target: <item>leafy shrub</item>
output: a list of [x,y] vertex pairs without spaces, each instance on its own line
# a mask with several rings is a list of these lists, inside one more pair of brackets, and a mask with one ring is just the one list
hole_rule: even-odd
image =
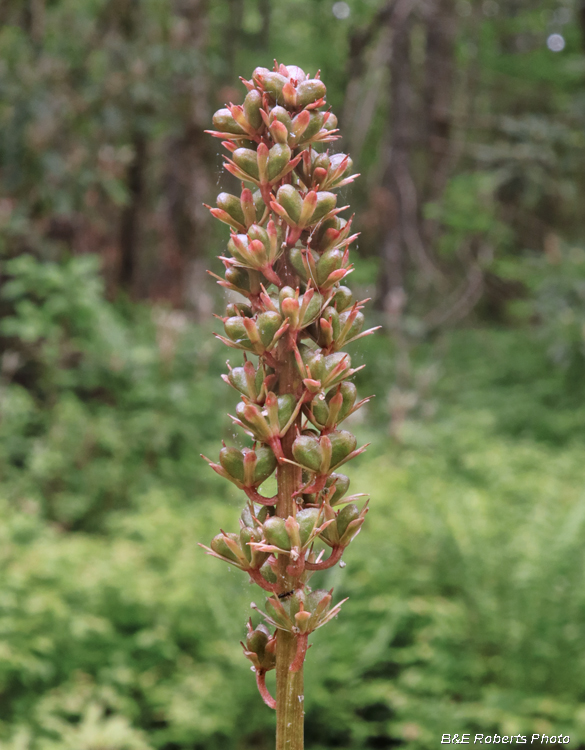
[[[408,420],[401,445],[387,443],[377,434],[378,454],[367,453],[351,478],[357,486],[366,476],[376,508],[377,524],[365,524],[361,543],[347,557],[347,569],[322,574],[318,585],[335,586],[353,605],[307,655],[307,745],[313,749],[389,747],[401,742],[412,748],[435,748],[442,732],[569,733],[575,742],[585,741],[584,667],[580,638],[584,616],[582,412],[564,400],[561,372],[544,368],[547,356],[524,334],[464,330],[450,335],[438,390],[439,411],[431,423]],[[234,572],[215,566],[195,545],[232,517],[235,494],[219,500],[219,488],[182,468],[187,459],[160,450],[158,466],[143,468],[149,480],[126,487],[128,504],[100,521],[101,534],[64,533],[62,526],[46,523],[41,503],[28,501],[26,492],[0,504],[0,606],[2,607],[0,742],[7,750],[248,750],[270,748],[272,717],[259,706],[237,643],[238,632],[249,614],[247,588]],[[76,441],[56,443],[56,431],[41,438],[59,456]],[[21,387],[10,386],[23,414],[31,407]],[[94,492],[81,473],[70,497]],[[128,478],[128,458],[110,460]],[[227,590],[231,608],[242,616],[227,617],[224,610]],[[11,430],[18,438],[20,417],[13,415]],[[364,423],[355,426],[359,438],[368,440]],[[207,425],[198,422],[189,434],[200,435]],[[192,503],[187,489],[189,473],[194,477]],[[13,491],[17,468],[3,488]],[[21,470],[21,481],[33,488],[37,485]],[[93,482],[92,457],[85,468]],[[190,422],[189,412],[172,418]],[[197,465],[191,449],[189,467]]]
[[126,310],[105,300],[94,257],[73,258],[64,263],[42,262],[30,256],[21,256],[3,263],[8,279],[2,290],[2,300],[13,312],[2,319],[0,327],[8,351],[4,354],[5,381],[3,385],[3,419],[0,425],[0,475],[6,496],[14,500],[26,499],[40,505],[46,517],[69,528],[99,528],[106,512],[129,505],[136,493],[158,484],[180,486],[187,497],[194,497],[196,482],[202,492],[216,485],[194,458],[220,425],[213,405],[223,384],[216,385],[206,375],[219,369],[218,359],[211,359],[211,347],[199,339],[206,334],[180,316],[172,327],[172,312],[135,306]]

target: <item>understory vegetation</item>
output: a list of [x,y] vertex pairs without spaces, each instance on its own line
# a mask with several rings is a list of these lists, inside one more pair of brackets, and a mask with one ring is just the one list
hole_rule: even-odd
[[[236,572],[216,565],[196,545],[232,517],[238,498],[198,459],[216,430],[232,431],[219,406],[233,400],[217,377],[223,366],[208,333],[186,319],[170,327],[168,310],[106,303],[93,264],[83,259],[64,265],[20,266],[3,292],[18,312],[2,321],[5,329],[29,345],[28,382],[11,382],[4,354],[0,435],[2,498],[0,509],[1,706],[0,737],[5,750],[237,749],[270,747],[272,715],[258,702],[237,642],[248,615],[249,591]],[[398,438],[388,436],[395,351],[383,334],[355,345],[354,357],[368,363],[359,393],[378,392],[366,418],[351,425],[359,439],[373,444],[349,474],[356,485],[369,487],[372,511],[345,569],[321,574],[323,585],[351,598],[346,610],[307,656],[307,746],[314,749],[407,746],[433,748],[441,732],[564,733],[585,743],[583,672],[585,469],[583,462],[585,407],[580,389],[568,387],[567,370],[553,366],[542,330],[527,325],[515,329],[484,327],[455,329],[416,349],[413,368],[423,372],[429,361],[440,364],[436,380],[402,421]],[[35,303],[26,291],[34,276]],[[226,617],[227,601],[240,617]]]
[[[228,355],[214,339],[226,298],[204,269],[220,274],[228,228],[212,227],[208,210],[219,190],[240,194],[241,183],[222,169],[218,146],[205,133],[217,108],[245,101],[238,76],[278,60],[321,76],[359,179],[339,194],[355,211],[351,285],[357,300],[372,298],[364,312],[379,332],[349,345],[359,398],[376,397],[348,419],[348,429],[369,449],[348,467],[352,492],[370,493],[370,512],[342,570],[318,572],[313,582],[347,601],[341,616],[316,633],[306,660],[306,750],[436,750],[444,733],[571,735],[571,748],[585,749],[585,224],[585,11],[575,0],[286,0],[4,0],[0,5],[0,750],[273,750],[274,716],[261,702],[238,641],[245,638],[251,592],[240,573],[212,560],[198,547],[221,529],[232,530],[240,507],[238,491],[211,471],[199,455],[218,456],[218,437],[230,445],[251,446],[225,414],[235,412],[238,394],[221,381]],[[231,367],[243,364],[239,351],[230,355]]]

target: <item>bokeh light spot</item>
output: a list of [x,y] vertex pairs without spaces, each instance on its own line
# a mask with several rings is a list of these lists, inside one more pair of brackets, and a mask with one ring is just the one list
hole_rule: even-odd
[[554,52],[558,52],[562,51],[565,47],[565,40],[563,36],[557,33],[552,33],[547,39],[547,46],[550,50]]
[[349,5],[345,2],[335,2],[332,8],[332,12],[335,17],[339,19],[345,19],[349,17],[351,12]]

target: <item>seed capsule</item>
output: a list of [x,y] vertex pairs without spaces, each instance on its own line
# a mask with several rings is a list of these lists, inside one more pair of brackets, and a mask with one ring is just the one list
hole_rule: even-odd
[[220,450],[219,459],[221,465],[229,475],[241,482],[244,482],[244,470],[243,455],[241,451],[233,447],[224,447]]
[[308,541],[311,534],[315,528],[319,520],[320,512],[318,508],[306,508],[308,509],[303,509],[297,512],[296,519],[299,525],[299,530],[301,545],[304,546]]
[[337,196],[332,193],[324,191],[317,192],[317,203],[310,220],[312,226],[323,218],[324,216],[335,208],[337,200]]
[[268,176],[269,180],[275,179],[284,169],[290,161],[292,152],[289,146],[283,143],[277,143],[269,150],[268,167]]
[[357,441],[354,435],[348,431],[343,430],[331,433],[329,437],[332,449],[331,466],[335,466],[345,459],[356,447]]
[[223,210],[239,224],[244,225],[245,223],[244,213],[241,206],[240,199],[235,196],[225,192],[221,192],[217,197],[216,201],[218,208]]
[[283,207],[294,222],[298,222],[301,213],[303,201],[298,191],[291,185],[283,185],[278,189],[277,196],[277,202]]
[[265,312],[258,315],[256,323],[260,336],[260,338],[264,346],[267,347],[272,343],[274,336],[280,327],[283,321],[280,315],[274,312]]
[[297,86],[297,106],[304,107],[324,97],[326,93],[326,88],[322,81],[315,79],[310,79],[302,82]]
[[230,340],[245,347],[251,347],[252,345],[243,321],[243,317],[235,316],[227,319],[224,323],[224,328],[227,335]]
[[282,92],[283,88],[286,84],[288,82],[286,77],[278,73],[270,71],[265,68],[256,68],[253,74],[253,78],[254,82],[261,85],[267,93],[269,93],[278,104],[284,104],[284,98]]
[[246,148],[238,148],[233,153],[232,158],[234,162],[240,169],[251,177],[257,180],[259,179],[258,157],[256,151]]
[[291,117],[289,113],[284,107],[280,106],[276,106],[271,110],[269,119],[271,123],[276,120],[282,123],[287,129],[290,132],[292,128],[292,121]]
[[342,250],[338,248],[333,248],[324,252],[317,264],[317,283],[321,286],[323,285],[331,273],[341,268],[343,263],[344,254]]
[[[220,533],[214,537],[210,544],[211,549],[217,554],[234,562],[239,565],[241,561],[226,543],[224,535]],[[231,540],[235,542],[239,545],[239,535],[232,533],[228,533],[226,536]]]
[[353,302],[353,296],[351,291],[348,287],[344,286],[339,286],[334,296],[333,300],[333,304],[335,305],[338,312],[341,312],[350,306]]
[[317,438],[300,434],[295,440],[292,447],[293,456],[298,463],[314,472],[319,471],[323,455],[322,449]]
[[226,281],[232,285],[246,292],[250,292],[250,281],[249,274],[243,269],[242,269],[233,266],[226,269],[225,276]]
[[340,510],[336,520],[337,530],[340,537],[342,537],[351,521],[358,519],[361,516],[357,505],[350,503]]
[[253,89],[245,96],[243,107],[246,118],[252,127],[256,130],[260,129],[263,123],[260,113],[260,109],[262,105],[262,96],[257,90]]
[[236,122],[229,109],[224,108],[215,112],[212,119],[214,127],[219,131],[232,134],[245,134],[246,131]]
[[267,543],[284,550],[290,550],[291,546],[290,540],[285,525],[285,520],[277,516],[273,516],[265,521],[263,525],[264,537]]

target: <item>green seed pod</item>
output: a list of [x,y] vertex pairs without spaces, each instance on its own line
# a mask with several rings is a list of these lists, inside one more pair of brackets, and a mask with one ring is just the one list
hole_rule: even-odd
[[317,274],[317,282],[320,286],[325,283],[330,273],[342,267],[344,254],[342,250],[338,248],[333,248],[323,253],[317,264],[316,270]]
[[289,603],[286,600],[281,603],[276,599],[268,598],[265,605],[267,614],[271,617],[280,629],[291,631],[293,624],[290,619],[287,612]]
[[269,553],[259,551],[252,548],[249,544],[249,542],[258,543],[262,542],[263,537],[261,529],[257,528],[244,527],[240,533],[240,545],[249,563],[251,563],[254,568],[260,567],[266,560]]
[[267,519],[263,524],[264,536],[267,543],[284,550],[290,550],[291,546],[290,540],[285,525],[285,520],[277,516],[274,516]]
[[290,217],[294,222],[298,222],[300,217],[303,201],[298,191],[294,187],[293,185],[283,185],[278,189],[277,196],[277,201],[287,212]]
[[310,120],[308,125],[301,137],[300,142],[302,144],[307,143],[315,135],[320,131],[323,125],[324,116],[322,112],[318,112],[312,111],[310,114]]
[[348,287],[344,286],[340,286],[337,290],[334,296],[332,301],[336,308],[338,312],[341,312],[349,307],[353,304],[353,296],[351,291]]
[[282,430],[291,418],[296,406],[296,400],[292,394],[285,394],[277,397],[279,426]]
[[247,233],[249,240],[257,240],[267,247],[269,247],[270,241],[269,236],[266,230],[262,227],[257,224],[252,224],[249,229]]
[[238,148],[233,152],[232,157],[233,161],[240,169],[251,177],[257,180],[259,179],[259,173],[257,152],[248,148]]
[[260,83],[266,92],[271,95],[276,102],[281,105],[284,104],[284,98],[282,94],[282,90],[288,79],[284,76],[278,73],[270,71],[264,68],[257,68],[253,74],[253,79],[256,83]]
[[335,493],[330,499],[330,504],[332,507],[340,502],[343,497],[347,492],[349,488],[350,482],[349,478],[344,474],[333,472],[328,478],[326,485],[328,489],[335,481]]
[[[344,352],[336,352],[325,357],[323,363],[324,370],[322,379],[326,380],[329,386],[333,385],[341,380],[345,377],[345,373],[351,368],[351,361],[349,355]],[[341,364],[342,362],[344,366],[334,377],[333,373]]]
[[246,347],[251,347],[251,342],[241,317],[234,316],[227,319],[224,324],[225,331],[229,339],[234,342]]
[[[353,407],[357,399],[357,389],[355,385],[349,381],[345,381],[340,384],[339,389],[343,398],[343,402],[337,418],[338,423],[346,417]],[[327,402],[328,404],[338,391],[337,388],[331,390],[327,395]]]
[[281,306],[284,299],[291,298],[289,299],[294,299],[296,296],[295,290],[289,286],[284,286],[279,293],[279,306]]
[[254,475],[254,480],[257,485],[261,484],[272,475],[276,468],[277,464],[277,460],[272,450],[267,446],[259,446],[255,451],[257,460]]
[[[358,311],[352,324],[349,330],[346,334],[345,338],[349,339],[359,334],[363,327],[365,320],[363,313]],[[351,313],[351,310],[347,310],[349,311],[342,312],[339,317],[340,323],[342,329]]]
[[329,438],[331,442],[332,450],[331,466],[335,466],[348,456],[356,447],[357,441],[354,435],[348,431],[342,430],[344,431],[336,431],[330,434]]
[[248,250],[249,242],[248,236],[244,234],[239,234],[235,235],[231,235],[227,245],[227,247],[232,256],[240,263],[248,265],[248,258],[246,258],[244,253]]
[[271,583],[277,583],[277,577],[273,570],[268,562],[266,562],[260,567],[260,572],[264,578],[266,580]]
[[303,589],[296,589],[291,597],[284,602],[283,603],[283,607],[288,614],[290,619],[294,621],[294,617],[300,610],[301,602],[304,606],[306,603],[306,596]]
[[254,205],[256,212],[256,220],[260,221],[264,213],[266,207],[263,199],[260,190],[258,190],[253,193],[253,197]]
[[245,220],[244,215],[240,201],[240,199],[235,196],[225,192],[221,192],[217,197],[217,201],[216,201],[218,208],[222,209],[237,222],[245,226]]
[[[240,517],[242,524],[250,528],[255,528],[256,526],[249,504],[246,504]],[[254,504],[253,507],[254,515],[259,522],[263,523],[266,519],[269,513],[269,507],[258,504]]]
[[[220,533],[214,537],[210,544],[211,549],[217,554],[222,556],[238,564],[239,565],[241,561],[239,559],[226,543],[224,535]],[[230,540],[234,541],[239,544],[239,535],[232,533],[228,533],[227,536]]]
[[262,415],[260,411],[256,406],[252,410],[241,400],[236,407],[236,416],[242,423],[253,435],[256,439],[263,442],[269,439],[271,435],[266,419]]
[[233,447],[224,447],[220,450],[219,459],[221,465],[229,475],[241,482],[244,482],[244,474],[243,455],[241,451]]
[[244,100],[243,107],[246,118],[250,124],[255,130],[259,130],[264,123],[260,114],[260,110],[262,106],[262,96],[256,89],[252,89],[246,96]]
[[332,326],[333,339],[336,340],[339,335],[341,329],[340,322],[340,317],[337,310],[333,307],[327,307],[322,313],[321,317],[325,319]]
[[327,543],[332,547],[339,544],[339,535],[337,529],[336,523],[335,522],[325,528],[319,535],[320,538]]
[[[315,292],[308,305],[303,318],[302,323],[303,326],[307,326],[318,317],[323,302],[323,298],[319,293]],[[300,301],[302,305],[304,294]]]
[[256,323],[263,345],[267,347],[272,343],[274,336],[282,324],[282,317],[277,313],[269,311],[258,315]]
[[280,106],[276,106],[271,110],[269,119],[271,123],[275,120],[277,120],[283,124],[284,124],[288,132],[290,132],[292,128],[292,121],[291,117],[289,113],[284,107]]
[[340,510],[336,520],[337,530],[340,537],[342,537],[346,530],[350,522],[359,518],[360,514],[358,507],[354,504],[350,503]]
[[250,292],[250,278],[248,273],[246,270],[231,266],[225,270],[225,280],[236,287],[245,291]]
[[337,216],[326,218],[315,230],[312,236],[311,246],[318,251],[323,252],[328,249],[325,242],[327,230],[332,229],[336,231],[341,231],[347,222],[343,219]]
[[335,208],[337,200],[337,196],[332,193],[324,191],[317,192],[317,203],[311,218],[311,225],[315,224],[323,218],[328,213]]
[[310,371],[312,378],[316,380],[323,380],[325,376],[325,358],[319,349],[312,349],[308,347],[299,347],[301,353],[301,357],[305,365]]
[[253,528],[245,527],[240,531],[240,545],[249,563],[252,559],[252,550],[247,543],[251,541],[256,542],[260,542],[262,537],[261,533],[256,533]]
[[246,638],[246,646],[249,651],[256,653],[260,661],[264,658],[265,650],[267,644],[270,638],[270,633],[264,624],[259,624],[256,629],[249,632]]
[[288,72],[289,79],[296,81],[298,83],[306,79],[306,75],[302,68],[294,65],[285,66]]
[[299,525],[299,533],[301,541],[301,545],[304,547],[308,541],[311,534],[318,523],[320,512],[318,508],[306,508],[297,512],[296,519]]
[[229,383],[235,388],[253,401],[255,401],[262,388],[263,381],[266,374],[262,366],[255,370],[251,367],[254,372],[251,384],[245,367],[237,367],[232,369],[227,376]]
[[332,172],[339,167],[347,157],[347,165],[345,169],[338,179],[340,180],[349,175],[353,169],[353,163],[352,159],[343,153],[336,153],[331,156],[330,163],[330,168]]
[[327,153],[321,154],[315,154],[315,157],[313,161],[313,169],[321,168],[329,172],[330,163],[330,159]]
[[[333,495],[329,500],[329,503],[332,507],[338,504],[349,489],[350,481],[347,476],[333,471],[328,477],[326,481],[325,490],[329,489],[335,482],[335,491]],[[305,502],[313,504],[318,502],[317,494],[305,494],[303,497]],[[303,480],[308,482],[308,477]],[[322,494],[326,494],[324,490]]]
[[292,447],[293,456],[296,461],[303,466],[315,472],[319,471],[323,455],[321,447],[317,438],[311,436],[299,435],[295,440]]
[[290,148],[287,144],[277,143],[270,149],[269,153],[267,171],[269,180],[275,179],[284,169],[290,161],[292,153]]
[[338,120],[336,116],[332,113],[330,113],[329,117],[324,124],[324,128],[329,131],[336,129],[338,125]]
[[224,108],[215,112],[212,119],[213,125],[218,131],[233,134],[245,134],[246,131],[236,122],[228,108]]
[[253,312],[251,307],[245,303],[231,303],[226,306],[226,315],[229,317],[237,317],[238,315],[248,317],[253,317]]
[[314,416],[319,425],[325,425],[327,421],[329,414],[329,409],[328,405],[322,397],[316,396],[311,403],[311,409]]
[[[291,264],[300,277],[303,281],[307,282],[308,279],[306,270],[304,266],[303,259],[303,254],[301,248],[297,246],[295,246],[289,249],[289,260]],[[314,252],[312,254],[314,259],[316,260]]]
[[317,79],[309,79],[300,83],[297,87],[297,106],[304,107],[315,102],[319,99],[325,97],[326,92],[326,88],[322,81]]

